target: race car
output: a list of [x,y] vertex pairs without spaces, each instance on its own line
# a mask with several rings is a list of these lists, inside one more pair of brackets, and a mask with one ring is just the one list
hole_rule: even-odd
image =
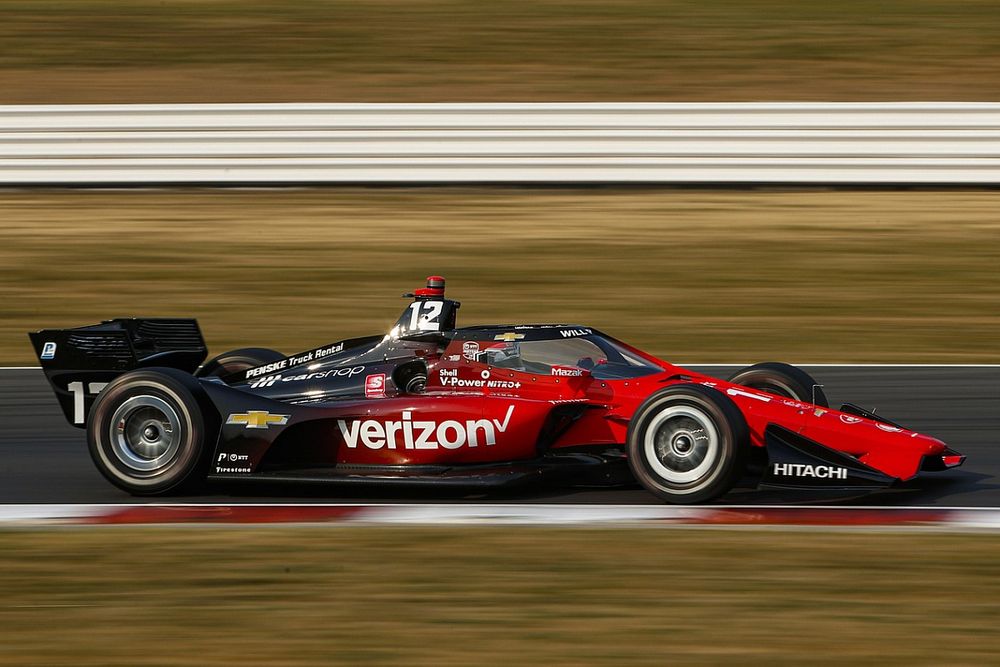
[[914,432],[851,403],[832,410],[820,385],[800,368],[781,363],[761,363],[741,370],[726,381],[675,366],[588,326],[568,324],[486,325],[456,328],[458,302],[445,297],[445,279],[432,275],[423,287],[403,296],[411,300],[389,333],[338,341],[289,356],[263,347],[229,351],[208,361],[205,341],[194,319],[128,318],[78,328],[42,330],[29,334],[44,371],[70,424],[86,429],[90,454],[99,471],[113,484],[135,495],[160,495],[213,482],[248,481],[420,486],[484,490],[541,482],[570,485],[639,484],[669,503],[698,503],[717,499],[743,480],[762,488],[858,493],[882,489],[925,472],[961,466],[965,458],[937,439]]

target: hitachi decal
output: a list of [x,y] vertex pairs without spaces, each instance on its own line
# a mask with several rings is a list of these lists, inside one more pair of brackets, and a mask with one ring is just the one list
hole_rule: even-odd
[[473,448],[481,445],[492,446],[496,444],[496,434],[505,432],[515,408],[510,404],[503,420],[493,419],[469,420],[462,422],[453,419],[440,422],[430,420],[422,421],[413,420],[411,411],[404,411],[400,421],[355,420],[350,422],[338,420],[338,427],[348,448],[355,449],[361,444],[370,449],[380,449],[435,450],[441,448],[452,450],[466,446]]
[[842,467],[834,466],[785,463],[775,463],[773,466],[773,474],[778,475],[796,477],[808,477],[822,479],[847,479],[847,469]]

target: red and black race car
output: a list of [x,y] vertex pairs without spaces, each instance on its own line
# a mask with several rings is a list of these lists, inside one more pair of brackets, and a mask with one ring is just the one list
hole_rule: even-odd
[[30,333],[42,366],[70,423],[87,430],[90,453],[97,467],[110,482],[136,495],[164,494],[198,481],[257,481],[495,488],[542,480],[572,485],[618,484],[636,482],[669,503],[697,503],[720,497],[748,475],[759,487],[845,492],[875,491],[919,474],[959,466],[965,458],[934,438],[919,434],[852,404],[831,410],[820,386],[803,370],[778,362],[754,365],[723,381],[670,364],[589,327],[574,325],[498,325],[455,328],[458,302],[445,298],[443,278],[434,277],[408,297],[413,299],[388,334],[345,340],[289,356],[259,347],[230,351],[203,364],[208,352],[196,321],[177,319],[118,319],[87,327]]

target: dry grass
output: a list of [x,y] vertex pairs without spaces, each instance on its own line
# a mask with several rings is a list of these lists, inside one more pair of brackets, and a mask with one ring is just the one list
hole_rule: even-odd
[[858,0],[827,3],[762,0],[573,0],[406,0],[237,0],[4,0],[0,25],[0,103],[319,101],[503,101],[678,100],[1000,100],[1000,4],[982,0],[888,0],[874,4]]
[[674,361],[737,362],[775,358],[799,362],[1000,362],[1000,219],[1000,192],[883,193],[422,189],[335,189],[331,190],[107,192],[90,191],[1,193],[0,203],[0,363],[34,363],[25,331],[52,326],[75,326],[117,316],[198,316],[213,351],[260,344],[291,353],[345,337],[385,331],[406,304],[396,296],[436,272],[449,277],[449,294],[463,301],[459,324],[499,321],[558,321],[590,324]]
[[0,532],[0,663],[15,664],[130,666],[391,664],[402,665],[484,664],[607,665],[718,664],[983,664],[994,661],[1000,646],[994,623],[1000,611],[1000,539],[996,536],[727,531],[467,528],[449,529],[130,529]]

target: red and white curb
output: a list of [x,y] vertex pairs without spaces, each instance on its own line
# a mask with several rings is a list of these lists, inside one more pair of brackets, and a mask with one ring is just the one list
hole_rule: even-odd
[[771,526],[935,528],[949,530],[1000,530],[1000,509],[982,508],[875,507],[869,508],[819,507],[722,506],[704,507],[551,504],[547,505],[493,504],[277,504],[148,504],[0,505],[0,527],[71,525],[253,524],[423,525],[559,525],[582,526],[703,526],[764,527]]

